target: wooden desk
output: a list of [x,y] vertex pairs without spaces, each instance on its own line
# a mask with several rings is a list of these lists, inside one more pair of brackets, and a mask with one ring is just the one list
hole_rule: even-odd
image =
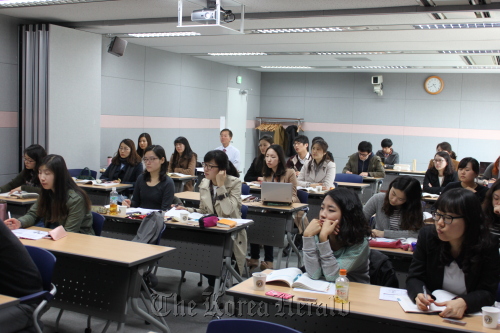
[[[119,322],[119,332],[122,328],[127,318],[127,304],[131,300],[131,308],[141,317],[155,325],[163,332],[168,332],[168,327],[138,307],[137,299],[140,295],[141,282],[142,278],[140,271],[163,256],[174,248],[131,242],[127,242],[120,240],[68,232],[67,236],[57,241],[48,239],[34,240],[21,239],[22,244],[43,248],[53,253],[57,258],[52,282],[56,285],[58,291],[55,298],[51,304],[55,307]],[[38,230],[50,230],[45,228],[31,227]]]
[[182,191],[184,192],[175,193],[175,196],[180,199],[184,201],[196,202],[199,203],[200,199],[200,193],[198,192],[186,191]]
[[4,308],[5,308],[19,304],[20,302],[18,298],[10,297],[11,296],[0,295],[0,310]]
[[426,171],[405,171],[390,169],[385,169],[386,174],[394,174],[401,175],[399,174],[410,175],[421,176],[425,176]]
[[3,195],[0,199],[0,200],[7,202],[7,208],[11,213],[12,217],[20,217],[26,214],[34,203],[38,200],[37,198],[25,199],[12,198],[8,197],[3,197]]
[[[405,313],[397,302],[379,300],[379,286],[350,282],[349,305],[344,305],[343,310],[339,303],[335,303],[332,295],[294,291],[291,287],[267,284],[264,291],[254,291],[252,278],[229,289],[227,294],[235,296],[235,304],[241,305],[243,311],[238,314],[244,318],[255,319],[273,322],[291,327],[302,332],[330,332],[347,328],[351,332],[382,332],[386,333],[417,332],[454,332],[458,331],[491,332],[495,331],[482,327],[482,316],[473,316],[462,319],[468,323],[465,327],[446,323],[436,314],[423,314]],[[310,297],[317,298],[316,304],[295,301],[291,304],[285,302],[285,308],[280,307],[284,304],[279,299],[265,295],[265,292],[271,290],[293,294],[295,300],[299,297]],[[270,316],[259,316],[256,309],[263,309],[267,303],[266,312]],[[248,299],[256,302],[249,304]],[[326,308],[327,311],[319,311]],[[301,317],[298,311],[303,314]]]
[[123,184],[117,183],[116,186],[102,186],[96,185],[78,184],[77,185],[85,190],[91,201],[93,205],[109,205],[109,197],[113,187],[116,187],[116,192],[121,192],[126,189],[132,188],[132,184]]
[[170,176],[170,178],[174,181],[175,187],[175,192],[180,192],[184,190],[184,185],[189,181],[198,179],[198,176],[186,176],[182,177],[174,176]]

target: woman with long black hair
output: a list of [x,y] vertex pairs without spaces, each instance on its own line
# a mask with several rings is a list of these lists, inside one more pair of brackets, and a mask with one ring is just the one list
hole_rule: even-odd
[[[187,139],[183,136],[176,138],[174,142],[175,150],[170,159],[168,166],[168,173],[174,172],[189,175],[195,175],[197,158],[197,154],[193,152]],[[185,185],[183,191],[193,191],[194,186],[193,181],[188,181]]]

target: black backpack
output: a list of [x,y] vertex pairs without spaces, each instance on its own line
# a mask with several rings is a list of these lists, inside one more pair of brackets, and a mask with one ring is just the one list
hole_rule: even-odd
[[399,282],[396,276],[396,273],[388,256],[377,250],[371,249],[369,258],[370,262],[369,269],[370,280],[370,284],[375,285],[397,288],[399,288]]

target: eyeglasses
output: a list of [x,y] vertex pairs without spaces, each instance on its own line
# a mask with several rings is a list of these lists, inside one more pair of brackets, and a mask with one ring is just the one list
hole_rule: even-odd
[[122,151],[128,151],[131,149],[128,147],[119,147],[119,149],[117,150]]
[[441,220],[441,218],[442,218],[445,224],[451,224],[455,218],[456,219],[463,218],[463,216],[452,216],[450,215],[440,214],[436,212],[432,212],[432,216],[436,223],[437,222]]
[[304,144],[300,142],[294,142],[293,146],[297,146],[302,145]]
[[160,158],[156,157],[152,157],[150,158],[143,158],[144,163],[152,162]]
[[434,159],[433,162],[436,163],[442,163],[446,160],[442,159],[437,160],[439,159]]
[[364,154],[359,152],[358,152],[358,155],[361,157],[367,157],[371,154],[369,153]]
[[218,168],[218,166],[214,165],[206,164],[208,163],[203,162],[202,165],[205,168],[203,169],[212,170],[214,168]]
[[24,158],[24,161],[31,164],[31,163],[35,163],[35,160],[26,158]]

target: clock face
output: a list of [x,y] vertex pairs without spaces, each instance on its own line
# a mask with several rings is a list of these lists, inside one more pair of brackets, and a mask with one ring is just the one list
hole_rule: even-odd
[[442,79],[436,76],[430,76],[425,82],[424,87],[427,92],[431,94],[437,94],[441,92],[443,88],[444,85]]

